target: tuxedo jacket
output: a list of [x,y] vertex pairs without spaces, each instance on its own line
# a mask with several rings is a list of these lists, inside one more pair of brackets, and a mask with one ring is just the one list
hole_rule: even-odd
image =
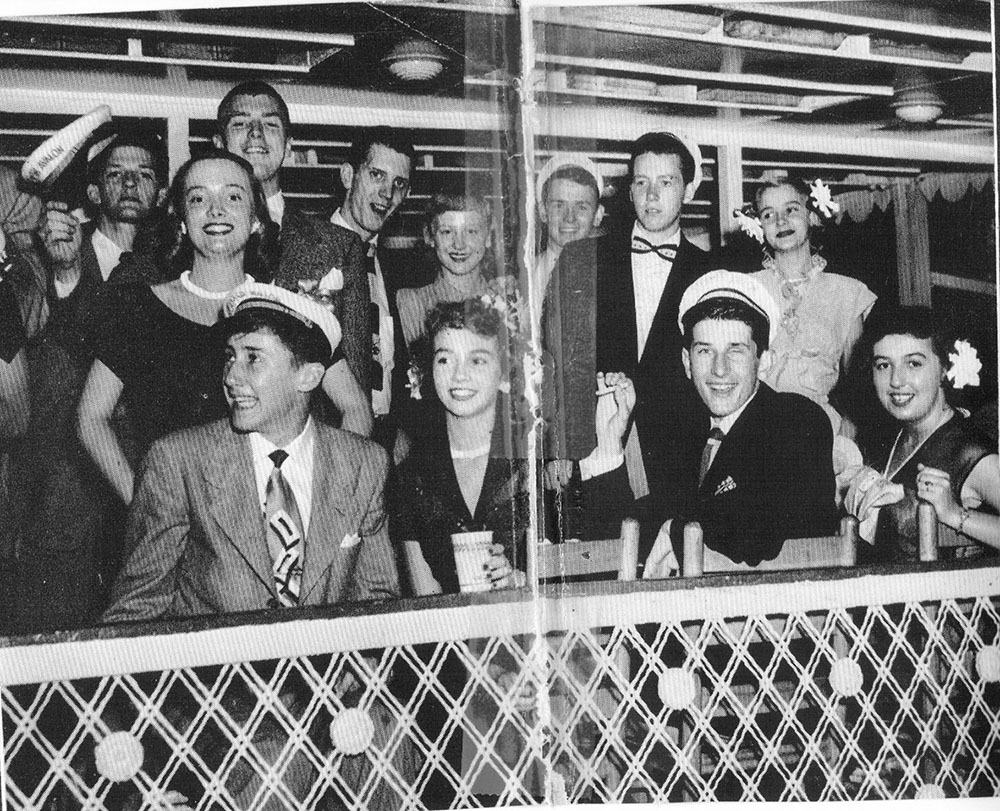
[[[111,607],[104,613],[103,622],[114,622],[247,611],[278,607],[263,513],[257,492],[249,436],[233,432],[227,419],[174,433],[154,443],[144,462],[126,531],[126,563],[114,586]],[[383,503],[387,455],[372,442],[314,420],[316,432],[311,517],[304,548],[300,605],[311,606],[394,597],[400,593],[395,558],[389,543]]]
[[352,372],[365,392],[371,389],[371,331],[369,283],[365,263],[366,246],[357,234],[321,218],[290,211],[285,215],[280,234],[280,260],[274,275],[275,284],[298,292],[298,280],[320,281],[334,266],[342,272],[344,285],[340,292],[334,296],[334,310],[342,330],[341,350]]
[[701,456],[710,432],[710,416],[704,411],[688,429],[697,441],[697,449],[684,460],[684,475],[678,487],[667,488],[665,483],[648,497],[651,502],[671,503],[672,515],[662,514],[658,518],[682,518],[672,525],[672,539],[680,561],[682,557],[682,521],[698,521],[703,528],[705,545],[736,561],[754,565],[777,556],[786,538],[827,536],[836,532],[835,481],[832,464],[832,427],[822,408],[807,398],[793,393],[778,393],[761,382],[758,391],[721,442],[703,482],[698,486]]
[[681,358],[682,339],[676,322],[681,298],[688,285],[711,268],[709,255],[690,243],[683,234],[641,358],[638,354],[631,246],[631,223],[627,229],[570,244],[564,250],[555,269],[546,303],[544,335],[555,364],[557,413],[565,416],[564,450],[569,458],[583,458],[594,446],[594,392],[596,371],[619,371],[628,374],[635,382],[637,401],[633,414],[649,479],[671,479],[676,475],[675,444],[683,438],[678,427],[690,423],[697,410],[697,399],[683,369]]

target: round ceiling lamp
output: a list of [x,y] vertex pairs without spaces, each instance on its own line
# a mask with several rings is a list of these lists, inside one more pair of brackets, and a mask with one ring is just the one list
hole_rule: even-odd
[[413,38],[397,43],[381,61],[394,76],[404,81],[426,81],[440,75],[448,59],[438,45],[428,40],[420,38]]
[[946,106],[942,97],[937,93],[925,72],[918,68],[903,68],[898,71],[894,85],[894,96],[890,106],[894,109],[896,117],[907,123],[918,124],[930,124],[937,120],[944,112]]

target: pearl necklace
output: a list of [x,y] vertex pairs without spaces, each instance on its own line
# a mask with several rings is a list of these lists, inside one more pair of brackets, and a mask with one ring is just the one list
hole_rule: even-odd
[[200,298],[209,300],[218,301],[225,299],[233,290],[247,283],[252,283],[256,280],[248,274],[244,274],[244,280],[234,287],[229,290],[223,291],[209,291],[197,285],[190,280],[191,270],[186,270],[180,276],[180,280],[181,284],[187,291]]
[[467,450],[457,449],[450,446],[450,452],[452,460],[466,460],[479,458],[488,454],[492,443],[488,442],[478,447]]

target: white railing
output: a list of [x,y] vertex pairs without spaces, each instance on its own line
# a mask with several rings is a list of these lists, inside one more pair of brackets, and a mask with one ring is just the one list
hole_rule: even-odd
[[717,576],[688,581],[591,584],[520,593],[448,597],[331,611],[235,618],[112,629],[24,640],[0,650],[5,809],[162,808],[168,791],[181,791],[197,809],[475,807],[489,803],[760,800],[1000,796],[1000,569],[951,564],[850,572]]

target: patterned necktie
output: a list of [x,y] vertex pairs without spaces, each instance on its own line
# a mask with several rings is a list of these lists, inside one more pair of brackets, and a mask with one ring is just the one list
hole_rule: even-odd
[[640,236],[632,236],[631,251],[634,254],[643,254],[654,253],[662,259],[671,262],[675,259],[677,251],[677,247],[667,243],[655,245],[644,238]]
[[726,434],[716,426],[711,431],[702,454],[699,475],[699,487],[703,483],[711,466],[716,450]]
[[271,452],[270,457],[274,464],[266,487],[265,508],[268,547],[272,558],[276,589],[279,601],[285,607],[298,606],[302,569],[302,553],[303,547],[302,522],[294,495],[280,468],[289,455],[281,449]]
[[381,359],[381,311],[375,300],[374,287],[376,276],[376,256],[374,244],[369,243],[365,259],[365,264],[368,274],[370,290],[369,314],[372,336],[372,351],[371,382],[373,391],[382,391],[384,374]]

